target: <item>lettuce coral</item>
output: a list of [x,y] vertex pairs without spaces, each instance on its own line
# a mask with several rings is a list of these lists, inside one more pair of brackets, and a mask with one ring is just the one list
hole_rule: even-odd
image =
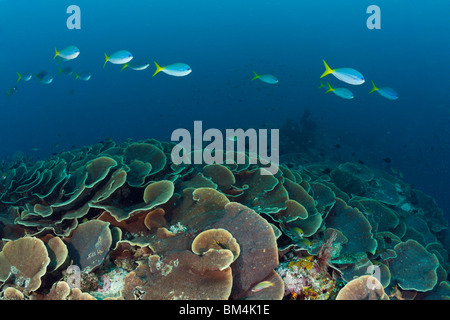
[[[128,140],[118,143],[110,139],[97,144],[59,153],[43,161],[33,161],[27,157],[12,163],[2,163],[2,171],[8,173],[0,185],[0,281],[3,285],[0,297],[4,299],[248,299],[334,299],[344,285],[354,287],[353,277],[375,276],[387,293],[395,286],[405,294],[408,289],[416,299],[448,296],[449,252],[447,231],[448,222],[432,198],[412,188],[398,178],[358,163],[315,162],[305,154],[283,155],[286,160],[276,175],[262,175],[260,166],[251,162],[251,155],[231,152],[227,156],[240,156],[246,162],[219,164],[174,164],[170,156],[173,144],[150,139],[139,141]],[[120,276],[121,285],[110,291],[107,283],[75,287],[68,278],[77,276],[90,281],[110,281],[115,270]],[[360,292],[349,297],[384,297],[382,292],[376,294]],[[69,273],[67,269],[80,271]]]

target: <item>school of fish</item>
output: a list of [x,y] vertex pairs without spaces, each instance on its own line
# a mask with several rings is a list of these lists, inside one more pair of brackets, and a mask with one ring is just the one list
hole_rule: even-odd
[[[131,52],[127,50],[121,50],[113,52],[109,55],[105,53],[104,69],[109,61],[109,63],[122,66],[121,71],[127,68],[137,71],[145,70],[152,64],[146,60],[136,60]],[[325,72],[319,77],[322,78],[330,74],[342,82],[352,85],[360,85],[365,83],[365,78],[360,72],[352,68],[337,68],[331,69],[324,59]],[[191,67],[184,63],[174,63],[161,66],[154,60],[155,70],[152,77],[155,77],[158,73],[162,72],[170,76],[181,77],[189,75],[192,71]],[[30,81],[34,76],[40,83],[48,85],[54,81],[54,77],[46,71],[43,70],[38,73],[23,73],[17,72],[17,79],[16,84],[21,81],[26,82]],[[53,59],[59,58],[58,62],[63,61],[65,62],[76,59],[80,54],[80,50],[77,46],[71,45],[59,50],[55,46],[55,53]],[[333,87],[328,81],[326,86],[322,81],[319,87],[327,89],[325,93],[331,92],[340,98],[349,100],[354,98],[354,94],[349,89],[342,87]],[[93,75],[88,71],[76,72],[70,67],[66,67],[62,68],[58,67],[58,74],[63,74],[69,76],[75,76],[75,80],[89,81]],[[372,89],[369,93],[376,92],[383,97],[389,100],[396,100],[400,97],[395,90],[389,87],[377,87],[372,80]],[[279,83],[278,78],[271,74],[258,74],[253,70],[254,76],[251,80],[259,80],[267,84],[272,85]],[[7,89],[6,97],[9,98],[18,92],[18,87],[15,85]]]

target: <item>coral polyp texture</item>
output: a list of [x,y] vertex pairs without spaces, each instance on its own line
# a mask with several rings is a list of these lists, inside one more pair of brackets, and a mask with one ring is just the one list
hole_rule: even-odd
[[151,139],[137,142],[129,140],[119,143],[107,140],[92,146],[59,153],[44,161],[34,161],[27,157],[1,165],[6,175],[0,185],[0,268],[1,300],[54,300],[121,299],[130,300],[203,299],[449,299],[448,220],[431,197],[383,171],[375,170],[358,163],[329,163],[300,160],[282,163],[277,174],[269,175],[245,153],[236,153],[234,158],[246,160],[229,164],[174,164],[171,159],[172,144]]

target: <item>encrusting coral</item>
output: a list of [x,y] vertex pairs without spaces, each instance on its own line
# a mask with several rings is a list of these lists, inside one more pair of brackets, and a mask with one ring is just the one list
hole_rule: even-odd
[[293,154],[275,175],[269,175],[245,153],[227,154],[246,160],[238,163],[198,165],[172,163],[170,154],[174,144],[155,140],[114,142],[110,139],[92,146],[61,152],[44,161],[32,161],[28,157],[1,166],[7,177],[0,183],[0,299],[16,300],[157,299],[385,299],[444,299],[449,297],[448,222],[432,198],[408,185],[398,178],[358,163],[323,163],[306,161],[307,155]]

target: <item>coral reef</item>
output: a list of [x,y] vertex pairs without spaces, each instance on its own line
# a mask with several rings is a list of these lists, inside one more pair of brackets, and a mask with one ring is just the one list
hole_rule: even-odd
[[161,299],[384,299],[449,299],[448,222],[432,198],[383,171],[373,170],[360,163],[317,162],[308,158],[308,154],[286,154],[277,175],[265,175],[262,168],[252,163],[250,154],[236,152],[232,155],[246,161],[206,165],[173,163],[170,156],[174,144],[155,140],[115,142],[109,139],[93,146],[61,152],[44,161],[34,161],[29,158],[18,159],[13,163],[2,163],[2,172],[8,172],[0,185],[0,298],[12,300]]
[[365,275],[357,278],[347,283],[339,292],[335,300],[389,300],[389,298],[384,291],[382,286],[380,282],[374,277],[369,275]]

